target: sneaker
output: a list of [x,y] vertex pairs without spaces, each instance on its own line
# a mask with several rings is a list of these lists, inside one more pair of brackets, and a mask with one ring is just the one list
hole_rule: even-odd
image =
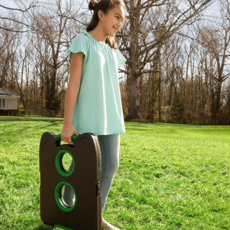
[[120,229],[112,225],[106,221],[105,220],[105,224],[101,226],[101,230],[120,230]]

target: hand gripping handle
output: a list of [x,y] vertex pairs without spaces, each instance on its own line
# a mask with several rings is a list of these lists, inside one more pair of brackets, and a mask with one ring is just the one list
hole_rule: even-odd
[[[61,141],[61,134],[59,134],[55,136],[56,141]],[[72,142],[74,142],[72,141],[78,137],[79,136],[75,134],[74,133],[71,137]]]

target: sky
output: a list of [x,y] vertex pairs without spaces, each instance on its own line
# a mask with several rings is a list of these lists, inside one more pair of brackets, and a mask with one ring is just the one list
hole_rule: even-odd
[[[211,5],[213,6],[211,6],[206,10],[205,10],[204,14],[212,16],[217,15],[218,15],[218,1],[216,0],[212,2],[214,2],[215,3]],[[14,3],[18,1],[16,0],[0,0],[0,4],[1,4],[8,7],[16,7],[18,6]],[[31,0],[23,0],[23,2],[28,4],[28,6],[30,2],[34,2]],[[87,7],[87,2],[83,0],[83,2],[85,2],[84,6],[86,6],[83,8]],[[69,0],[63,0],[63,2],[67,1]],[[82,1],[77,1],[80,2]],[[149,0],[145,0],[147,1]],[[2,9],[1,10],[2,12]]]
[[[206,18],[206,20],[203,20],[202,23],[208,22],[209,20],[214,21],[218,21],[218,17],[219,19],[220,17],[219,5],[218,0],[211,0],[213,1],[212,5],[207,8],[203,13],[203,19]],[[18,8],[15,2],[21,1],[25,4],[29,5],[30,2],[34,2],[34,0],[0,0],[0,4],[7,7],[13,7]],[[80,7],[79,12],[86,11],[88,10],[88,1],[82,0],[72,0],[72,2],[79,3],[79,6],[76,5],[77,10],[80,6],[80,3],[83,2],[83,4],[81,8]],[[2,13],[7,11],[2,8],[0,8],[1,12]],[[183,4],[183,1],[187,1],[185,0],[177,0],[180,1],[180,4]],[[62,0],[63,4],[66,2],[70,1],[68,0]],[[143,3],[145,1],[143,0],[142,0]],[[149,0],[144,0],[146,1],[148,1]],[[52,2],[52,0],[49,1]],[[40,1],[42,0],[38,0]]]
[[[202,19],[203,18],[202,22],[200,21],[199,23],[206,23],[204,24],[211,22],[211,23],[215,21],[217,22],[220,18],[219,1],[217,0],[213,0],[213,3],[207,8],[209,9],[204,10]],[[32,0],[0,0],[0,4],[9,7],[13,7],[17,8],[17,6],[15,2],[22,1],[24,2],[22,3],[29,5],[30,2],[32,2]],[[88,2],[84,0],[71,0],[76,3],[76,9],[78,9],[80,10],[79,13],[83,11],[87,11],[88,9]],[[78,7],[77,3],[81,4],[79,3],[83,2],[84,3],[80,9],[79,9],[80,5]],[[187,0],[178,0],[182,5],[182,3]],[[4,11],[6,12],[4,9],[3,11],[1,7],[0,9],[2,14]],[[62,0],[64,5],[65,1],[69,2],[68,1],[70,0]],[[145,1],[143,0],[142,0],[143,3]],[[149,0],[144,0],[146,1],[148,1]],[[52,0],[49,1],[52,2]],[[38,0],[40,1],[42,0]],[[34,0],[33,1],[34,3]],[[90,11],[89,12],[90,14]]]

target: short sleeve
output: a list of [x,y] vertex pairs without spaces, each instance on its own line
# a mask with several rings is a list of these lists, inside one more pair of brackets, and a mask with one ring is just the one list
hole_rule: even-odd
[[123,56],[119,49],[116,49],[117,63],[118,61],[118,68],[120,68],[126,61],[125,57]]
[[85,35],[80,33],[80,34],[77,35],[73,40],[68,50],[67,51],[69,58],[69,62],[70,64],[71,53],[74,53],[83,52],[85,56],[86,59],[87,57],[87,44],[86,37]]

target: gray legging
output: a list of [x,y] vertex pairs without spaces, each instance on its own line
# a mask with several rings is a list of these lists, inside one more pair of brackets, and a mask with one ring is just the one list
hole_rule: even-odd
[[[107,199],[113,180],[115,174],[119,166],[119,160],[120,138],[120,134],[113,134],[109,135],[97,135],[101,151],[101,176],[100,180],[101,202],[101,212],[103,212]],[[70,206],[72,206],[74,202],[74,194],[71,188],[67,185],[64,188],[64,192],[63,197],[64,201]],[[72,170],[72,162],[68,171],[68,172]]]

